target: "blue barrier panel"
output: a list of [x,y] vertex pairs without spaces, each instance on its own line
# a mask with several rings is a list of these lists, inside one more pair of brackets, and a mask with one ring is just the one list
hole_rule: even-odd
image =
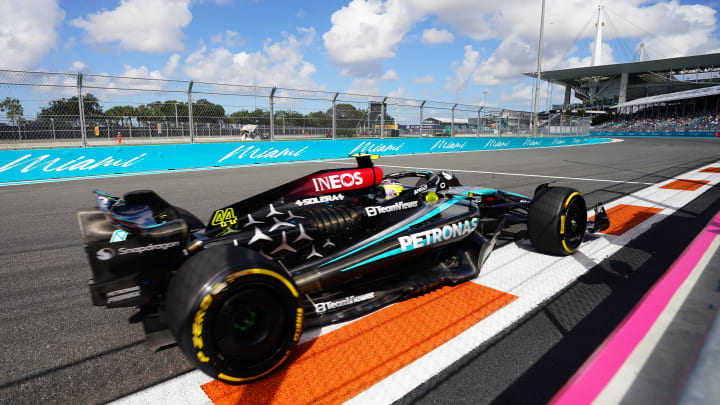
[[589,136],[618,137],[691,137],[695,138],[700,137],[715,137],[717,133],[716,131],[697,131],[675,132],[661,131],[663,132],[614,132],[592,131]]
[[105,147],[0,151],[0,182],[8,182],[122,173],[266,163],[342,158],[354,153],[364,152],[385,155],[490,150],[563,146],[604,142],[608,140],[577,137],[517,138],[460,138],[434,139],[422,138],[371,140],[341,140],[217,143]]

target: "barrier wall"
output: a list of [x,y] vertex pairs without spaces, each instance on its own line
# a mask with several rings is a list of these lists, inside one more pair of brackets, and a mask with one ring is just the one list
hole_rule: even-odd
[[618,137],[716,137],[717,131],[698,131],[676,132],[612,132],[592,131],[589,136]]
[[0,182],[9,182],[110,174],[251,164],[341,158],[361,152],[385,155],[471,151],[564,146],[604,142],[608,140],[585,137],[513,138],[428,138],[365,140],[334,140],[271,142],[219,143],[104,147],[0,151]]

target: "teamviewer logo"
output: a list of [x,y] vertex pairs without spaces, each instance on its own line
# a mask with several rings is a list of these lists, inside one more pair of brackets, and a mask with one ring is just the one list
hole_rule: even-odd
[[111,259],[115,256],[115,252],[113,249],[109,248],[105,248],[98,250],[96,253],[96,258],[101,261],[106,261]]

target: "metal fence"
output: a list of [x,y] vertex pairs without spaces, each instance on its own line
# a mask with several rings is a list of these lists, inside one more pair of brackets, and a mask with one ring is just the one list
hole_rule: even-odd
[[[322,91],[174,80],[122,77],[118,76],[0,70],[0,148],[106,145],[111,144],[212,142],[238,140],[277,140],[360,137],[367,138],[443,136],[529,135],[532,119],[528,112],[434,101]],[[539,125],[539,134],[554,134],[579,135],[588,133],[588,128],[568,120],[557,124],[549,117]]]

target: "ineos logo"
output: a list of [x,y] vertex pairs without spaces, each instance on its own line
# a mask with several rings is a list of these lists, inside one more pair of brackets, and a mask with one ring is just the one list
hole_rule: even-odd
[[363,184],[363,178],[361,172],[352,172],[354,173],[345,172],[345,173],[329,175],[329,176],[313,178],[312,180],[315,191],[319,192],[327,190],[334,190],[344,188],[348,188],[361,185]]
[[115,255],[115,251],[113,249],[109,248],[105,248],[98,250],[96,253],[96,257],[98,260],[105,261],[112,259]]

